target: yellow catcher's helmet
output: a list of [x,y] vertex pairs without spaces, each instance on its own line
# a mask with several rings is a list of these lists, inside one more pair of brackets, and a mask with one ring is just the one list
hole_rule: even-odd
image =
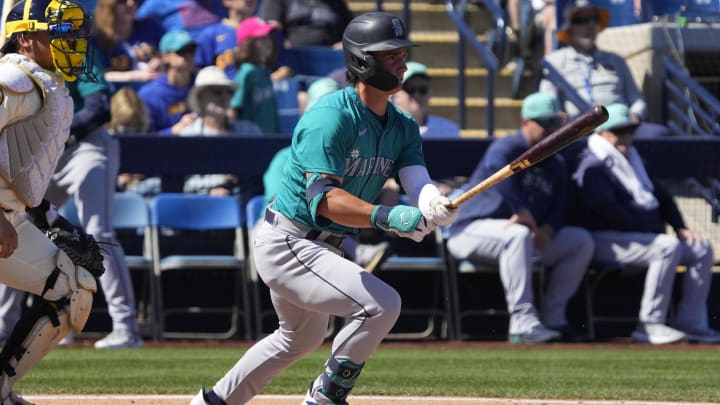
[[88,49],[88,38],[91,26],[91,22],[80,3],[74,0],[24,0],[14,6],[8,14],[5,23],[6,42],[0,50],[2,53],[17,52],[15,40],[18,33],[27,32],[47,31],[49,36],[51,53],[54,65],[59,74],[67,81],[74,81],[79,75],[89,75],[90,67],[86,57]]

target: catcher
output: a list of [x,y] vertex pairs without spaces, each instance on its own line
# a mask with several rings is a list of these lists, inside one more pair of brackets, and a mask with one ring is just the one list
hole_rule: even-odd
[[0,354],[0,405],[28,405],[13,389],[14,385],[72,330],[81,331],[90,312],[97,279],[103,272],[101,252],[93,239],[76,230],[42,199],[68,137],[73,111],[73,103],[65,86],[65,80],[72,81],[88,71],[85,62],[89,22],[81,5],[73,0],[25,0],[12,7],[5,21],[6,41],[0,49],[0,132],[0,205],[4,211],[0,218],[0,283],[34,294],[33,305],[19,320]]

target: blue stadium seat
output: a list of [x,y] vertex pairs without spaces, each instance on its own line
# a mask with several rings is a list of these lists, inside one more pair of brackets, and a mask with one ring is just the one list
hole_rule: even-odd
[[153,254],[157,281],[158,319],[161,337],[204,338],[232,338],[238,333],[238,318],[244,319],[244,337],[249,340],[252,334],[250,320],[250,303],[246,284],[246,258],[244,252],[243,210],[238,199],[234,197],[176,193],[162,193],[150,199],[150,204]]
[[[132,275],[140,326],[147,328],[153,337],[157,336],[152,313],[157,306],[154,293],[154,278],[152,252],[150,245],[150,216],[148,203],[143,196],[133,192],[119,192],[114,194],[113,211],[113,227],[118,241],[124,249],[126,263]],[[81,227],[76,204],[71,197],[65,204],[58,208],[58,212],[71,223],[76,226]],[[106,313],[107,309],[100,299],[92,312],[96,313]]]

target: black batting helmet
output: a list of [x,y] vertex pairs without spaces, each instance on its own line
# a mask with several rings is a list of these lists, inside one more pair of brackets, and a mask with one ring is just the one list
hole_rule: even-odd
[[342,40],[345,59],[348,70],[354,74],[361,80],[381,90],[388,91],[398,86],[399,80],[393,75],[377,64],[372,52],[388,51],[418,45],[408,39],[408,35],[405,25],[400,18],[385,12],[369,12],[356,17],[349,23],[344,32]]

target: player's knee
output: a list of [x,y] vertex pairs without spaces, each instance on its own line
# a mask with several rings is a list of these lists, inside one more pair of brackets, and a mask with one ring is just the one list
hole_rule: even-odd
[[389,323],[394,324],[400,314],[402,304],[400,294],[392,288],[388,286],[385,292],[376,297],[376,317],[384,319]]
[[678,256],[681,254],[681,243],[679,239],[671,235],[667,234],[659,234],[653,242],[654,247],[658,250],[663,257],[667,257]]
[[506,250],[511,249],[509,250],[517,249],[521,247],[527,248],[531,248],[533,243],[530,229],[526,226],[518,224],[512,224],[507,227],[506,231],[504,231],[502,236],[505,240],[504,247]]

